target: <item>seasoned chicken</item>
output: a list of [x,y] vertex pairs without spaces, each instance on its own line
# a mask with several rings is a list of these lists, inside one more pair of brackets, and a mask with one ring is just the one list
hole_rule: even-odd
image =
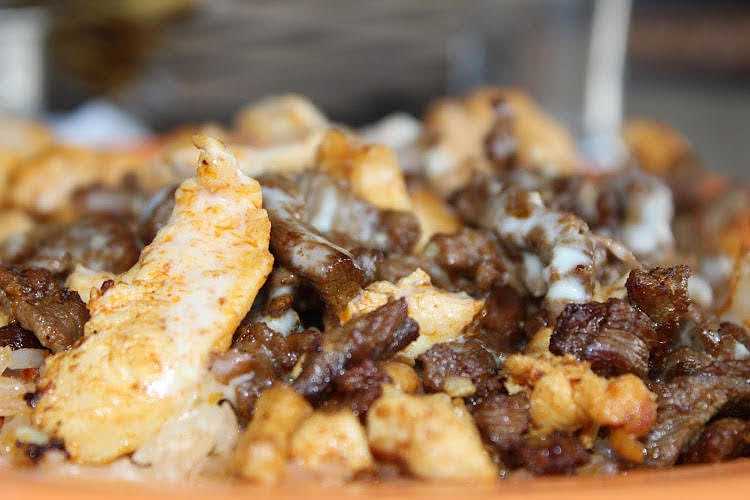
[[105,463],[136,449],[158,433],[165,422],[199,403],[200,385],[208,377],[207,366],[211,353],[228,349],[234,331],[247,312],[272,267],[272,257],[268,250],[270,225],[266,212],[261,209],[261,193],[259,183],[243,175],[236,167],[236,162],[219,141],[203,136],[195,136],[195,144],[202,150],[196,178],[185,181],[177,191],[175,209],[168,223],[144,251],[135,267],[115,279],[114,285],[89,303],[91,318],[86,325],[83,342],[77,347],[49,358],[42,375],[38,402],[33,415],[33,422],[47,433],[63,440],[72,460],[82,463]]

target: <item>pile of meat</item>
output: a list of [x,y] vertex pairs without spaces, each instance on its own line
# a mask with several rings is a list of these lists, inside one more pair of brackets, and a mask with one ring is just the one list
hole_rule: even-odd
[[[750,256],[750,188],[732,185],[701,167],[686,140],[664,125],[634,120],[622,133],[632,155],[626,163],[603,172],[580,157],[568,132],[519,91],[493,88],[433,103],[422,121],[398,114],[357,131],[331,122],[309,102],[297,95],[267,99],[241,110],[231,130],[213,126],[179,130],[130,152],[103,152],[57,145],[41,126],[11,121],[16,140],[0,147],[0,464],[61,471],[73,466],[132,477],[230,477],[271,484],[289,477],[361,481],[400,478],[482,480],[545,474],[611,474],[627,470],[724,461],[750,455],[750,299]],[[109,397],[143,402],[143,415],[98,403]],[[147,363],[150,355],[172,364],[170,380]],[[117,374],[78,369],[101,358]],[[78,386],[77,407],[60,391]],[[93,423],[77,415],[99,411],[107,417]],[[98,431],[113,443],[90,446]]]

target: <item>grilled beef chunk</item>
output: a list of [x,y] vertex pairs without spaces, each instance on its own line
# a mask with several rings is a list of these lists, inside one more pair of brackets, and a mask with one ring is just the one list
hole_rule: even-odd
[[627,280],[626,285],[629,299],[649,316],[655,322],[658,332],[663,335],[662,343],[668,342],[676,333],[689,311],[690,301],[688,290],[688,280],[690,273],[688,266],[680,265],[667,268],[658,267],[645,271],[636,269],[631,272]]
[[577,437],[559,432],[555,432],[547,436],[538,438],[528,438],[518,451],[524,467],[534,474],[538,475],[553,474],[573,474],[578,467],[587,463],[591,458]]
[[40,226],[25,237],[24,244],[15,249],[12,255],[5,255],[3,261],[8,264],[26,267],[33,267],[45,269],[58,277],[64,278],[79,264],[96,271],[109,271],[115,273],[121,273],[129,269],[139,258],[140,250],[134,233],[128,221],[108,215],[89,215],[68,224],[53,224]]
[[681,460],[685,463],[715,463],[743,456],[750,456],[750,422],[734,418],[725,418],[713,422],[707,425],[700,437],[686,452]]
[[324,334],[321,351],[306,357],[301,373],[294,383],[294,389],[311,399],[317,399],[326,391],[333,382],[343,375],[346,369],[369,359],[375,361],[388,358],[405,347],[418,337],[418,324],[407,315],[407,305],[404,298],[388,303],[369,313],[354,319],[342,326],[329,330]]
[[300,200],[304,200],[303,220],[317,230],[335,240],[338,235],[343,235],[363,246],[373,249],[404,253],[409,253],[418,240],[420,233],[419,223],[412,213],[387,210],[382,210],[359,198],[337,180],[321,172],[305,172],[296,179]]
[[497,393],[486,398],[473,408],[473,416],[476,424],[485,439],[491,443],[500,453],[504,463],[510,466],[520,466],[519,457],[515,452],[523,443],[524,435],[528,429],[530,420],[529,411],[530,405],[527,396],[522,393],[511,395]]
[[83,335],[83,327],[89,316],[86,306],[76,292],[60,287],[50,272],[43,269],[28,269],[20,270],[0,266],[0,289],[3,293],[5,301],[12,315],[21,327],[33,332],[41,344],[55,352],[67,349]]
[[685,375],[660,383],[656,383],[652,389],[657,394],[658,400],[657,422],[646,438],[647,457],[645,462],[651,466],[664,467],[674,465],[680,456],[701,433],[706,423],[716,416],[723,408],[746,404],[750,399],[750,369],[749,365],[729,367],[724,361],[703,368],[703,373],[695,375]]
[[344,308],[348,303],[360,290],[365,281],[363,272],[357,268],[350,252],[328,240],[302,219],[303,207],[299,199],[299,195],[288,180],[280,177],[267,177],[262,180],[264,205],[268,212],[271,223],[271,250],[280,264],[312,285],[327,305],[336,312]]
[[39,349],[43,347],[35,335],[30,331],[24,328],[16,322],[13,322],[0,328],[0,347],[9,347],[13,350],[25,348],[34,348]]
[[475,339],[471,339],[464,341],[455,341],[436,344],[417,358],[422,367],[424,388],[429,391],[436,392],[444,390],[445,381],[450,377],[464,377],[472,380],[475,386],[480,386],[485,381],[493,377],[497,371],[497,366],[494,355],[479,341]]
[[652,322],[645,314],[631,306],[628,302],[620,299],[611,299],[605,303],[568,304],[559,317],[553,334],[550,339],[550,351],[558,355],[570,354],[579,359],[589,361],[595,373],[607,376],[631,373],[644,377],[648,374],[649,351],[658,344],[658,338]]
[[432,237],[423,251],[423,256],[432,261],[444,271],[453,285],[451,289],[480,292],[486,292],[496,283],[502,280],[507,281],[508,266],[503,252],[494,236],[489,231],[466,228],[462,228],[458,233],[449,235],[443,234],[438,234]]
[[71,197],[77,214],[102,214],[133,219],[143,212],[147,201],[145,193],[141,190],[136,179],[132,176],[126,176],[121,185],[112,187],[99,184],[92,185],[76,190]]
[[520,351],[526,337],[522,327],[526,316],[524,300],[515,289],[508,285],[494,286],[485,300],[485,313],[479,321],[480,334],[476,337],[483,341],[487,347],[498,353],[510,353]]
[[382,393],[382,385],[391,381],[388,376],[376,363],[368,359],[348,369],[334,381],[334,391],[331,401],[337,404],[342,404],[351,408],[355,415],[362,417],[366,414],[370,406]]

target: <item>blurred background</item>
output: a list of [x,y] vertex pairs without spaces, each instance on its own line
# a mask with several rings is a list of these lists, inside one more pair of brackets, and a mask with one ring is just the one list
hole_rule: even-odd
[[[610,1],[610,13],[598,30],[604,48],[595,57],[606,80],[604,96],[617,96],[621,84],[624,117],[650,117],[672,124],[689,138],[707,164],[720,171],[743,176],[750,153],[747,126],[750,121],[750,2],[721,0],[632,0],[546,0],[431,0],[380,0],[372,3],[343,0],[309,0],[302,2],[231,0],[102,0],[0,1],[0,110],[58,120],[75,118],[93,104],[107,103],[107,110],[122,111],[134,135],[146,130],[163,131],[185,122],[228,121],[243,103],[267,95],[292,91],[306,94],[334,119],[360,125],[401,109],[419,116],[432,98],[483,84],[517,85],[526,89],[581,138],[586,134],[585,113],[597,112],[598,100],[590,101],[592,68],[591,43],[597,11]],[[624,74],[618,73],[618,26],[623,27]],[[619,117],[619,107],[604,114]]]

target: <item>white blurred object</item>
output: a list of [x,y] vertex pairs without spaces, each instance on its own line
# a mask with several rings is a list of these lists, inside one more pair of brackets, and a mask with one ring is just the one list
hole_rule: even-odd
[[581,146],[585,154],[600,168],[612,168],[621,165],[626,156],[626,149],[620,137],[624,96],[624,76],[631,5],[631,0],[608,0],[595,2],[595,7],[590,42],[584,101],[584,130],[585,136]]
[[0,110],[13,114],[29,116],[38,113],[43,108],[44,84],[44,49],[47,26],[47,17],[44,11],[38,8],[0,8]]
[[151,132],[142,122],[109,102],[104,100],[92,100],[68,114],[50,117],[50,124],[59,140],[66,143],[94,147],[125,146],[140,142],[149,136]]

